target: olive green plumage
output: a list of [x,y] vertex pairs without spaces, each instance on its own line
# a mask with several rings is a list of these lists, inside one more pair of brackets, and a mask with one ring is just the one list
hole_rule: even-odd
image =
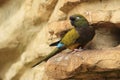
[[95,33],[94,29],[90,26],[89,25],[88,20],[87,22],[86,18],[79,14],[75,14],[75,15],[70,16],[71,25],[74,27],[66,33],[61,40],[50,45],[51,46],[57,45],[56,46],[56,48],[48,55],[39,62],[33,66],[33,67],[39,64],[43,61],[46,61],[53,56],[63,50],[67,48],[71,49],[72,50],[73,50],[80,47],[83,48],[84,48],[84,47],[88,42],[92,40],[95,34]]
[[78,39],[80,36],[77,31],[73,28],[74,29],[72,29],[67,33],[66,34],[61,40],[60,42],[62,43],[67,47],[75,43],[76,39]]
[[55,55],[57,53],[63,50],[59,49],[60,48],[55,48],[51,53],[44,57],[44,58],[34,65],[31,67],[34,67],[41,63],[41,62],[46,61],[51,57]]

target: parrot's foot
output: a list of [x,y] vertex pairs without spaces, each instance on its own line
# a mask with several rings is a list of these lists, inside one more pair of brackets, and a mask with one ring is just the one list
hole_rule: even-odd
[[84,50],[80,48],[79,49],[75,49],[70,53],[74,53],[83,51]]

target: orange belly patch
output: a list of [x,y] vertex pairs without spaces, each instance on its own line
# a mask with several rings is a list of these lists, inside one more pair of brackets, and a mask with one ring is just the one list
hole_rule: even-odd
[[78,43],[68,46],[69,49],[73,50],[77,48],[77,47],[81,44]]

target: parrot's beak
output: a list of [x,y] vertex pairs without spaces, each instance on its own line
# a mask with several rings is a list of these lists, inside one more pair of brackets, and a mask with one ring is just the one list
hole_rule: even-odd
[[75,17],[71,16],[70,15],[70,20],[73,21],[75,20]]
[[71,18],[69,18],[72,26],[74,26],[75,17],[71,16],[69,17]]

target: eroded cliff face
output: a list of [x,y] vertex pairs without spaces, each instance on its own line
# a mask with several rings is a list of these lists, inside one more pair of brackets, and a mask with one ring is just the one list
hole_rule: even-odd
[[[120,49],[119,45],[120,41],[120,29],[119,31],[120,25],[120,15],[119,17],[120,11],[119,0],[0,0],[0,56],[0,76],[1,80],[55,80],[64,79],[68,80],[68,78],[77,80],[82,79],[88,80],[91,79],[110,79],[111,76],[113,79],[120,79]],[[62,31],[72,28],[69,21],[69,16],[76,13],[79,13],[86,17],[90,24],[92,24],[96,30],[96,34],[94,38],[91,43],[85,47],[91,49],[73,54],[66,54],[63,50],[63,52],[50,59],[47,63],[43,62],[43,63],[33,68],[30,67],[41,59],[44,55],[45,56],[50,53],[55,47],[49,47],[49,44],[53,42],[58,40]],[[66,57],[70,57],[67,59],[66,61]],[[107,75],[111,75],[110,77]]]

